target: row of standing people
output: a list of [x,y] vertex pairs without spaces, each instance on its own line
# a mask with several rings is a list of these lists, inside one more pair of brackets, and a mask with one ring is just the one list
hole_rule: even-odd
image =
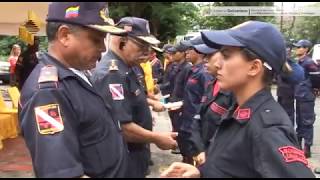
[[[147,93],[139,81],[132,67],[140,64],[148,58],[151,46],[154,46],[160,42],[150,34],[149,23],[146,19],[132,17],[124,17],[115,26],[108,14],[107,4],[103,2],[71,2],[65,3],[54,2],[49,5],[46,28],[49,44],[47,53],[43,53],[39,58],[39,62],[25,82],[22,88],[19,106],[19,117],[22,133],[32,158],[33,167],[36,177],[146,177],[150,155],[149,143],[154,143],[161,149],[174,149],[177,145],[175,138],[177,134],[173,132],[152,132],[152,119],[149,106],[152,106],[154,111],[162,111],[164,108],[160,102],[147,97]],[[101,58],[101,53],[106,51],[104,41],[106,33],[110,33],[110,40],[107,53]]]

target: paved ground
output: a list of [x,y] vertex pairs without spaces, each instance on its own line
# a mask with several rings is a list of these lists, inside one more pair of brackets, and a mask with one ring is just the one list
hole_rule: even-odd
[[[31,160],[28,152],[25,146],[24,140],[20,136],[19,138],[4,140],[4,149],[0,150],[0,178],[25,177],[34,177],[33,173],[32,168]],[[153,145],[152,146],[152,158],[155,165],[151,167],[151,173],[148,177],[150,178],[155,177],[159,177],[159,174],[173,162],[177,161],[181,161],[180,155],[174,155],[169,152],[171,151],[162,151]],[[315,136],[314,145],[312,148],[312,158],[308,159],[312,169],[315,167],[320,167],[320,124],[319,117],[315,124]],[[171,127],[169,119],[166,112],[162,113],[153,113],[156,120],[154,130],[157,131],[170,131]],[[320,99],[318,98],[316,102],[316,106],[315,109],[318,115],[320,113]],[[0,91],[2,88],[5,92],[5,87],[0,85]],[[272,90],[275,92],[275,89]]]

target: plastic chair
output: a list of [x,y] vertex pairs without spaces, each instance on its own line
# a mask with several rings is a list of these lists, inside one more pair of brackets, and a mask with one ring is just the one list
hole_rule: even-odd
[[2,140],[9,138],[13,138],[17,137],[19,132],[18,117],[18,111],[17,109],[9,108],[7,107],[2,95],[2,93],[0,93],[0,136]]
[[8,89],[8,93],[10,97],[10,98],[12,101],[13,108],[17,109],[19,105],[18,102],[19,102],[20,94],[19,90],[18,89],[15,85],[14,87],[9,87]]

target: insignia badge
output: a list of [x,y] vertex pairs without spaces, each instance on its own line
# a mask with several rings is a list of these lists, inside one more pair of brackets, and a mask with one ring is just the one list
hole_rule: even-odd
[[65,14],[65,18],[74,18],[78,17],[79,13],[79,10],[80,6],[75,6],[77,7],[71,7],[67,8]]
[[100,13],[100,17],[104,20],[103,21],[111,25],[112,25],[116,24],[114,23],[113,18],[112,20],[109,16],[109,12],[107,7],[106,7],[102,9],[101,9],[99,13]]
[[306,165],[308,165],[308,161],[307,161],[303,151],[292,146],[286,146],[278,148],[278,149],[283,157],[286,163],[296,162],[300,162]]
[[203,103],[207,101],[207,96],[202,96],[201,103]]
[[115,100],[123,100],[124,98],[124,92],[122,84],[109,84],[109,89],[112,95],[112,99]]
[[210,106],[210,109],[214,112],[220,114],[218,115],[223,115],[227,110],[224,108],[220,106],[214,102],[214,104],[213,102]]
[[48,104],[50,105],[40,106],[34,108],[36,121],[39,133],[44,135],[49,134],[56,134],[54,133],[60,132],[64,130],[64,127],[63,120],[60,113],[59,105],[57,104]]
[[189,81],[188,82],[192,84],[196,84],[198,81],[195,79],[191,78],[187,80]]
[[112,59],[114,60],[111,60],[111,65],[109,67],[109,71],[115,71],[119,70],[117,65],[116,60]]
[[138,89],[134,92],[136,96],[140,95],[141,91]]
[[46,65],[48,66],[43,67],[40,72],[40,77],[39,75],[38,83],[49,82],[57,82],[58,80],[58,72],[56,67],[51,65]]
[[246,120],[250,118],[251,116],[251,109],[247,108],[248,109],[239,109],[237,114],[236,119],[241,120]]

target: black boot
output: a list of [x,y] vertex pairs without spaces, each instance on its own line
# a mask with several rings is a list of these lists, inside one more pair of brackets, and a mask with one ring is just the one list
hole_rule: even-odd
[[302,137],[298,137],[298,144],[300,149],[302,150]]
[[304,150],[304,154],[306,158],[310,158],[311,156],[311,146],[310,145],[306,145],[305,143]]

